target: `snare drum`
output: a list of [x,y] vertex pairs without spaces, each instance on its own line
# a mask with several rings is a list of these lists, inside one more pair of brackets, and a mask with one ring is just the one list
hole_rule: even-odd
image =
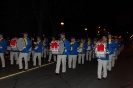
[[106,48],[106,44],[104,43],[100,43],[96,46],[95,51],[95,53],[97,58],[106,58],[107,51]]
[[82,53],[83,52],[83,48],[78,48],[77,51],[78,53]]
[[50,50],[52,54],[57,54],[62,55],[63,54],[65,50],[65,46],[63,41],[62,40],[58,41],[57,40],[55,41],[51,41],[50,46]]

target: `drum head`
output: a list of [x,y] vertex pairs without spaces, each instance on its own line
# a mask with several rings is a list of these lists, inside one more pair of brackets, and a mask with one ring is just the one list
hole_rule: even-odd
[[63,41],[61,39],[59,42],[59,54],[63,54],[65,50],[65,46]]
[[19,51],[22,51],[24,48],[26,46],[23,38],[19,38],[17,42],[17,47]]

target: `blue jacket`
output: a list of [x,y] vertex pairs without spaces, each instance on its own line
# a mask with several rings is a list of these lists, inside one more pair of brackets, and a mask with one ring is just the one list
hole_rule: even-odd
[[[77,55],[78,54],[77,50],[78,44],[76,41],[74,44],[70,44],[70,50],[69,55]],[[72,51],[71,49],[72,47]]]
[[117,42],[117,44],[115,41],[115,49],[118,50],[119,50],[120,46],[119,48],[119,43],[121,42]]
[[64,42],[65,47],[65,51],[64,51],[63,55],[68,55],[70,51],[70,42],[69,41],[65,39]]
[[[94,44],[94,42],[92,41],[90,42],[91,50],[93,50]],[[88,41],[86,43],[87,45],[87,49],[88,47]]]
[[113,54],[114,52],[115,47],[115,43],[113,39],[112,39],[110,44],[108,43],[109,48],[110,46],[110,54]]
[[29,53],[29,50],[31,46],[31,42],[29,38],[27,38],[27,42],[26,49],[22,50],[21,53]]
[[45,41],[45,45],[43,45],[44,40],[42,43],[43,49],[46,48],[44,49],[48,49],[48,44],[49,44],[47,40]]
[[34,49],[35,52],[37,53],[41,53],[42,51],[42,42],[40,41],[39,43],[35,44],[36,46]]
[[0,53],[5,53],[6,52],[7,44],[5,40],[3,38],[0,42],[0,47],[2,47],[2,49],[0,49]]
[[[87,47],[87,43],[84,43],[83,47],[84,49],[83,50],[83,54],[86,54]],[[81,41],[78,46],[79,48],[80,46]]]

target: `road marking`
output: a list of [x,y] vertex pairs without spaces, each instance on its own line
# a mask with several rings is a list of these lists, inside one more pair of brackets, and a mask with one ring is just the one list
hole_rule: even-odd
[[0,77],[0,80],[8,78],[14,76],[24,73],[37,69],[43,67],[53,64],[55,62],[50,62],[52,63],[45,64],[40,67],[36,67],[26,70],[28,71],[23,71],[12,74],[6,76]]

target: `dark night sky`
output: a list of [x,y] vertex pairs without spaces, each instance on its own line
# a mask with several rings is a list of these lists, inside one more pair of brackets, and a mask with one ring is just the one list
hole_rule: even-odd
[[[65,22],[65,28],[67,31],[71,36],[75,34],[76,36],[75,32],[76,30],[77,35],[80,35],[82,31],[83,32],[85,27],[88,27],[88,33],[91,34],[95,32],[93,31],[97,28],[96,27],[100,25],[102,27],[111,31],[111,33],[116,35],[118,34],[122,35],[126,34],[126,31],[129,31],[129,33],[133,33],[132,28],[133,30],[133,16],[133,10],[132,5],[123,3],[121,2],[116,3],[112,2],[96,2],[93,0],[57,0],[56,2],[58,7],[60,5],[58,16],[57,15],[58,19],[56,22],[58,27],[56,28],[59,28],[61,20]],[[0,19],[1,23],[0,27],[0,31],[7,35],[14,36],[16,31],[17,35],[20,35],[22,32],[27,31],[31,34],[33,33],[37,33],[38,24],[35,16],[32,4],[32,0],[4,0],[0,1],[0,15],[1,13]],[[54,4],[54,0],[48,0],[49,2],[47,3],[49,3],[46,8],[47,8],[44,12],[45,16],[46,15],[45,19],[43,19],[43,30],[44,34],[51,34],[52,27],[51,20],[47,17],[51,16],[53,20],[54,18],[54,8],[55,10]],[[37,10],[39,11],[40,1],[42,0],[37,0],[36,5]]]

